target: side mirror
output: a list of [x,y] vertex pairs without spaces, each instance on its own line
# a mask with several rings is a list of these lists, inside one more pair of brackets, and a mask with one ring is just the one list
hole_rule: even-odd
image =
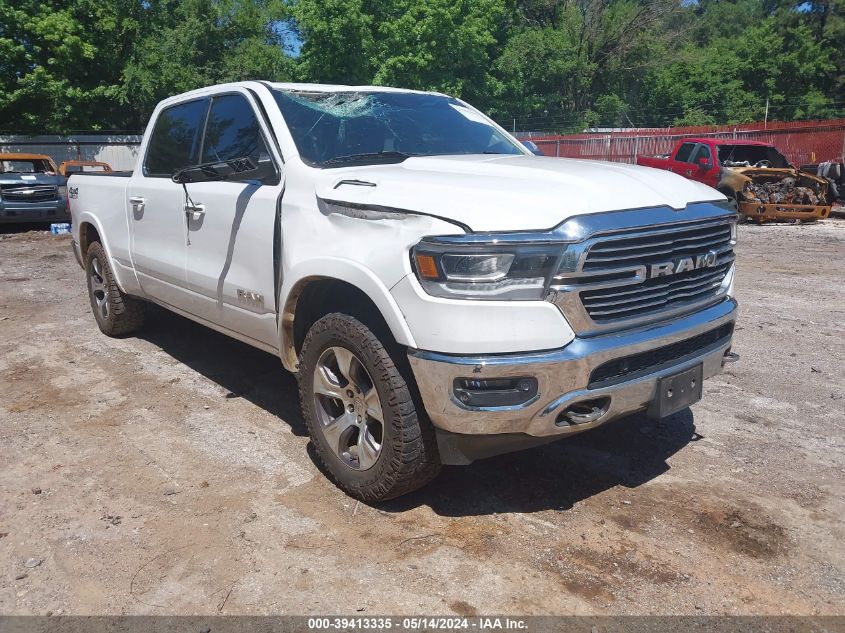
[[528,140],[524,141],[521,141],[524,147],[525,147],[533,154],[537,156],[544,156],[543,152],[539,148],[533,141]]
[[248,157],[242,157],[229,160],[190,166],[175,172],[172,177],[173,182],[180,184],[203,182],[226,181],[243,181],[273,179],[276,174],[272,161],[268,158],[259,160],[257,164],[254,160]]
[[709,169],[711,166],[710,160],[706,157],[700,157],[697,162],[700,169]]

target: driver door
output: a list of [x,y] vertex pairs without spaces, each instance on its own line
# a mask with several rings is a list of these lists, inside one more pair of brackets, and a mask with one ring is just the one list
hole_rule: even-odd
[[274,249],[278,231],[278,211],[283,182],[280,159],[272,155],[269,130],[247,91],[239,91],[213,96],[201,145],[200,163],[209,163],[249,157],[265,176],[258,180],[190,183],[186,185],[188,196],[182,218],[187,217],[187,234],[186,263],[188,287],[191,293],[190,311],[206,320],[250,338],[275,347],[278,340],[276,297],[276,265]]
[[719,180],[719,168],[715,166],[710,147],[705,144],[698,144],[692,155],[691,161],[693,164],[693,179],[715,188]]

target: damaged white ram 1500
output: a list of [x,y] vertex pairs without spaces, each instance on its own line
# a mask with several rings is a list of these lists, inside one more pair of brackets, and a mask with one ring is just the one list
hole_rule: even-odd
[[639,410],[662,418],[700,399],[703,379],[718,373],[728,359],[737,307],[733,297],[735,213],[716,190],[671,173],[629,165],[535,157],[503,129],[468,104],[445,95],[385,88],[243,82],[206,88],[166,99],[154,110],[133,172],[71,176],[69,186],[75,254],[86,272],[91,307],[102,332],[119,336],[142,326],[144,302],[148,300],[280,357],[286,369],[298,373],[302,411],[319,460],[343,491],[363,500],[386,499],[413,490],[433,478],[441,464],[456,464],[565,437]]

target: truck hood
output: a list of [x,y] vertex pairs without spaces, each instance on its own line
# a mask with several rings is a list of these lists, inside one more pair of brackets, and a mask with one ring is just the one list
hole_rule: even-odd
[[571,216],[618,210],[663,206],[681,209],[690,203],[723,199],[722,194],[707,186],[666,171],[626,164],[573,159],[548,158],[524,155],[462,155],[438,157],[413,157],[397,164],[315,170],[317,196],[323,200],[401,209],[448,219],[482,232],[550,229]]

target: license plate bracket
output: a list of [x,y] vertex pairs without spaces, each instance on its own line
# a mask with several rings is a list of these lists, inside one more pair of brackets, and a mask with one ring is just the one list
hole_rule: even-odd
[[657,392],[649,410],[649,416],[656,418],[664,418],[684,409],[702,399],[703,363],[694,367],[672,375],[663,377],[658,380]]

